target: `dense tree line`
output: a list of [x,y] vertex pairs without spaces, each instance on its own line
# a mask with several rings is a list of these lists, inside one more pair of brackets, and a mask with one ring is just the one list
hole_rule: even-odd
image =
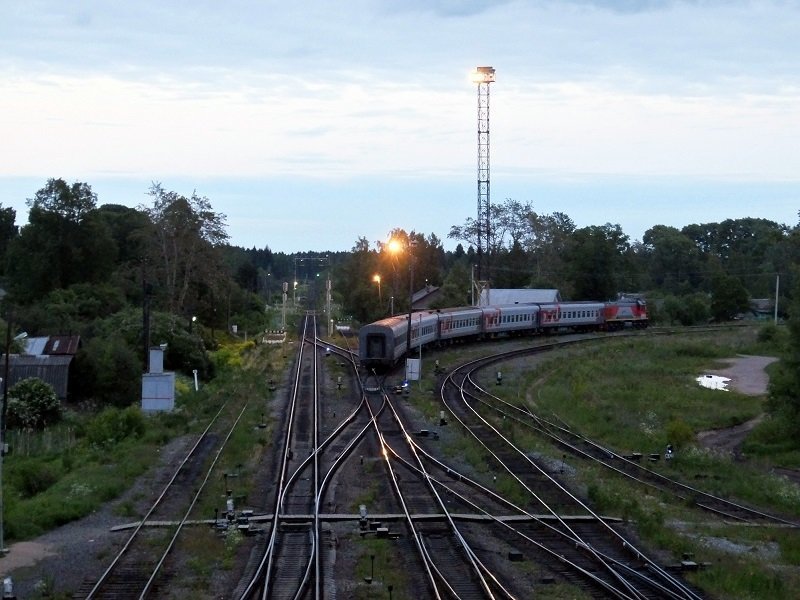
[[[17,228],[15,210],[0,205],[0,276],[5,290],[4,315],[12,314],[15,327],[32,335],[80,333],[84,342],[73,369],[75,399],[125,405],[136,400],[143,361],[142,306],[150,305],[153,342],[168,342],[167,367],[188,372],[197,367],[206,378],[214,374],[205,352],[214,342],[214,332],[237,324],[240,330],[256,331],[277,324],[269,315],[280,311],[284,284],[291,300],[298,289],[322,307],[326,286],[313,284],[331,278],[335,319],[356,324],[407,311],[410,293],[427,285],[441,288],[435,307],[467,305],[474,294],[477,228],[473,218],[451,227],[448,237],[458,243],[454,250],[447,252],[438,236],[397,229],[389,236],[396,244],[359,238],[350,252],[312,252],[292,254],[229,245],[224,215],[214,211],[210,200],[195,193],[187,197],[154,183],[149,191],[149,203],[135,208],[99,203],[89,184],[52,179],[28,201],[28,223]],[[675,227],[655,225],[638,241],[631,241],[619,225],[610,223],[580,228],[564,213],[538,214],[530,204],[509,199],[492,207],[492,229],[481,275],[495,288],[527,287],[559,289],[565,299],[606,300],[620,293],[644,293],[653,316],[664,322],[688,324],[727,320],[747,311],[750,298],[774,298],[777,275],[781,281],[780,313],[785,317],[799,282],[794,266],[800,263],[800,228],[753,217]]]
[[189,374],[196,368],[203,377],[213,377],[213,368],[206,351],[215,344],[215,332],[237,324],[242,331],[263,330],[266,320],[263,298],[240,277],[249,258],[229,246],[224,215],[213,210],[210,200],[193,193],[189,198],[154,184],[150,190],[150,204],[132,208],[114,204],[100,205],[89,184],[52,179],[27,202],[29,209],[28,223],[17,229],[13,209],[0,207],[0,272],[6,296],[3,301],[3,331],[10,320],[15,333],[25,331],[29,336],[79,334],[83,342],[70,371],[72,400],[124,406],[139,400],[140,380],[146,357],[143,323],[143,306],[149,306],[150,341],[156,344],[167,342],[166,367]]
[[[800,260],[800,229],[762,219],[750,218],[689,225],[681,229],[657,224],[645,232],[642,241],[631,241],[617,223],[578,228],[567,214],[541,215],[530,204],[508,200],[492,207],[493,229],[482,273],[494,288],[558,288],[566,300],[608,300],[622,293],[643,293],[650,302],[651,312],[664,322],[687,324],[729,320],[748,311],[753,298],[774,298],[777,276],[782,281],[779,304],[783,315],[796,275],[793,268]],[[444,252],[441,240],[414,232],[394,231],[391,236],[399,241],[402,252],[392,252],[382,241],[372,247],[366,239],[358,239],[348,260],[339,268],[339,279],[347,282],[339,295],[346,314],[361,322],[387,315],[390,308],[386,298],[393,295],[395,313],[407,310],[411,256],[415,290],[427,283],[442,287],[441,306],[466,305],[471,295],[477,225],[471,217],[462,225],[451,226],[449,237],[460,242],[454,251]],[[383,298],[379,297],[373,278],[376,273],[382,276]]]

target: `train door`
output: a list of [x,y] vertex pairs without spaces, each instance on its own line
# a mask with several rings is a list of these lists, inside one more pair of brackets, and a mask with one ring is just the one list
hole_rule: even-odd
[[386,355],[386,337],[382,334],[368,334],[366,340],[367,344],[366,351],[366,358],[384,358]]

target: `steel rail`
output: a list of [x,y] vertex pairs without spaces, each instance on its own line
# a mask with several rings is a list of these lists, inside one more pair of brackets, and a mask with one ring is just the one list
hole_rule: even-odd
[[[389,458],[388,445],[384,437],[377,420],[378,415],[376,415],[368,401],[366,405],[372,417],[371,422],[381,448],[381,454],[392,484],[400,504],[407,524],[412,534],[413,539],[420,556],[424,571],[434,597],[438,600],[442,598],[430,565],[426,559],[421,537],[421,533],[417,530],[402,493],[396,474]],[[387,397],[384,394],[384,403]]]
[[190,449],[181,462],[154,502],[133,531],[126,542],[87,595],[86,600],[92,600],[111,574],[121,559],[128,551],[134,540],[138,535],[147,521],[165,497],[181,471],[194,454],[197,449],[208,433],[227,404],[227,402],[225,402],[211,420],[205,429],[198,437],[194,444]]
[[211,464],[207,470],[204,478],[193,497],[191,502],[184,515],[178,525],[167,547],[162,554],[162,555],[140,595],[140,600],[144,600],[150,592],[158,574],[174,546],[192,511],[209,481],[212,471],[219,460],[222,453],[250,403],[246,402],[217,451]]
[[[282,512],[287,477],[289,458],[291,451],[290,445],[294,426],[295,414],[297,407],[297,398],[299,394],[299,386],[303,349],[304,345],[301,344],[298,353],[293,383],[293,390],[290,398],[287,425],[287,430],[281,456],[281,465],[276,490],[271,531],[267,546],[252,578],[241,595],[242,599],[249,598],[261,581],[263,581],[262,598],[266,599],[269,579],[272,573],[274,551],[279,525],[279,516]],[[303,338],[307,327],[307,322],[304,322]],[[266,574],[262,573],[266,567]]]
[[[452,414],[466,430],[497,462],[516,481],[534,498],[566,529],[571,533],[594,559],[635,598],[641,597],[638,591],[631,587],[630,583],[626,580],[606,561],[597,553],[593,545],[583,540],[561,516],[530,487],[482,440],[472,431],[455,411],[450,407],[445,397],[443,384],[442,391],[442,399]],[[445,385],[448,381],[459,390],[463,404],[481,422],[489,429],[504,443],[538,472],[542,476],[600,523],[604,527],[614,532],[594,511],[555,480],[509,440],[471,406],[464,396],[463,384],[457,385],[452,373],[446,378]],[[459,367],[456,371],[466,370],[474,365],[483,361],[473,361]]]
[[[601,525],[626,548],[634,552],[654,570],[684,594],[686,598],[699,598],[699,596],[679,580],[666,573],[661,567],[602,520],[595,514],[593,510],[563,487],[560,483],[543,470],[522,451],[518,448],[474,409],[464,398],[463,382],[460,389],[464,405],[471,411],[502,440],[510,447],[515,449],[529,464],[533,465],[548,479],[555,485],[566,492],[576,502],[591,514],[596,517]],[[483,390],[472,378],[472,373],[488,364],[492,364],[500,360],[497,356],[486,359],[478,359],[460,366],[458,370],[470,368],[464,379],[477,389]],[[625,580],[621,578],[615,569],[608,565],[609,572],[622,581],[625,586],[629,585]],[[448,378],[452,381],[452,385],[457,386],[455,380]],[[451,410],[453,416],[460,420],[458,416]],[[587,548],[594,549],[587,543]],[[607,563],[601,559],[602,565]]]
[[[485,592],[492,599],[496,598],[478,565],[479,562],[469,544],[463,536],[453,519],[445,503],[432,483],[430,475],[425,469],[421,459],[417,453],[415,445],[393,403],[388,400],[389,408],[402,433],[403,437],[418,465],[418,470],[446,518],[449,526],[458,541],[465,550],[470,566]],[[501,586],[502,590],[508,598],[514,599],[513,595]],[[392,449],[393,454],[399,455]],[[388,394],[383,397],[388,398]]]

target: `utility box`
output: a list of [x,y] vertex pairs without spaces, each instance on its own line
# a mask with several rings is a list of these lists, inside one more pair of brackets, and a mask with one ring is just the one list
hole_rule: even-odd
[[149,372],[142,375],[142,411],[147,412],[170,411],[174,410],[175,388],[175,373],[163,371],[163,357],[165,348],[157,346],[150,348],[149,359]]

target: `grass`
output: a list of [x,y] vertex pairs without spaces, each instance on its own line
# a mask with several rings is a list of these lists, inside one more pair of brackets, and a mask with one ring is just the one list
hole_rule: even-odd
[[[176,436],[199,433],[225,399],[237,402],[246,397],[251,400],[251,407],[243,418],[245,425],[233,438],[230,448],[222,458],[225,469],[239,468],[243,472],[242,487],[250,484],[248,477],[254,472],[260,451],[271,439],[271,429],[264,430],[255,428],[269,408],[263,379],[271,373],[279,373],[286,363],[280,348],[243,346],[224,352],[224,375],[195,392],[192,388],[177,398],[175,412],[145,416],[143,430],[109,443],[97,443],[107,430],[114,432],[127,417],[105,413],[96,414],[69,412],[66,422],[53,430],[28,434],[11,439],[24,440],[25,452],[5,457],[3,463],[5,538],[10,542],[33,538],[53,528],[88,515],[129,488],[137,477],[158,461],[161,447]],[[133,516],[134,506],[129,502],[116,507],[115,513],[121,516]],[[216,498],[203,507],[207,514],[213,514],[213,504],[222,499]]]
[[402,568],[404,562],[398,551],[396,542],[367,536],[363,537],[354,534],[349,541],[357,549],[357,556],[354,576],[357,584],[351,597],[358,600],[381,599],[388,597],[388,587],[392,586],[392,598],[409,598],[409,583],[405,576],[415,576],[407,569]]
[[[789,436],[787,427],[778,420],[766,418],[750,433],[742,449],[748,460],[736,461],[726,454],[702,449],[694,443],[696,432],[739,424],[764,413],[764,398],[704,389],[695,382],[697,375],[720,366],[720,360],[740,354],[777,355],[780,341],[762,338],[757,328],[744,328],[729,332],[672,336],[650,336],[601,340],[495,366],[481,373],[481,384],[491,392],[517,404],[527,404],[533,412],[558,421],[621,452],[662,453],[667,443],[678,446],[676,458],[667,465],[662,460],[652,466],[692,485],[774,512],[800,516],[800,487],[770,473],[773,466],[800,466],[800,444]],[[768,527],[727,526],[700,510],[569,457],[566,476],[598,512],[630,521],[647,547],[669,555],[676,564],[685,553],[709,567],[687,575],[691,581],[717,598],[797,598],[800,582],[800,530]],[[563,453],[519,426],[495,418],[494,424],[522,447],[558,461]],[[456,438],[448,441],[447,456],[462,456],[479,471],[487,472],[482,454],[470,440]],[[487,344],[435,355],[443,366],[463,363],[471,357],[486,352]],[[496,370],[503,371],[502,385],[496,385]],[[517,341],[497,346],[507,350]]]

